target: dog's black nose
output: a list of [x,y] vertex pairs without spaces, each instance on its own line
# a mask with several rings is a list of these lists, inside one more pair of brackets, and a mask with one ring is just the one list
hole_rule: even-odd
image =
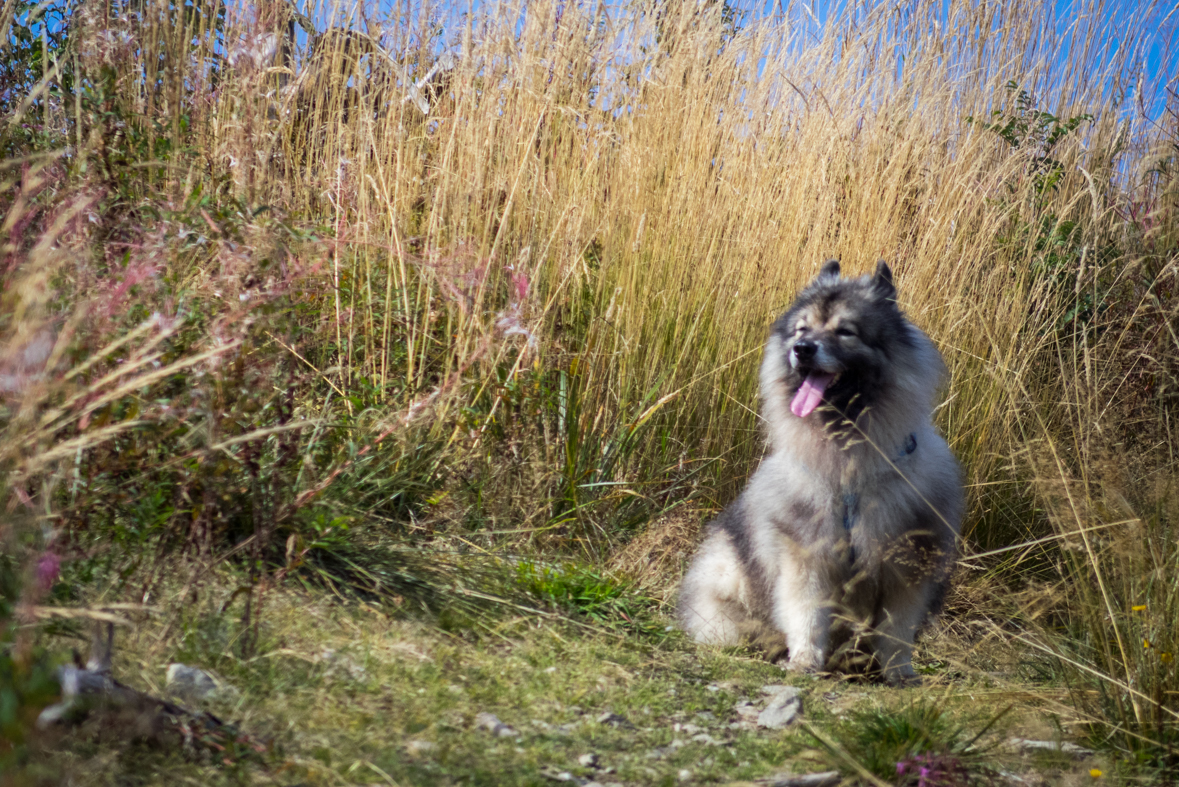
[[800,361],[809,361],[813,360],[819,347],[815,341],[807,339],[801,339],[794,344],[793,351],[796,357]]

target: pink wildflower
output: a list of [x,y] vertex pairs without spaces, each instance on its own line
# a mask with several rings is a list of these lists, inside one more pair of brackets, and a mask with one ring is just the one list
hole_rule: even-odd
[[59,556],[52,552],[45,552],[38,562],[35,571],[35,578],[38,585],[42,591],[46,591],[50,589],[60,576],[60,571],[61,561]]

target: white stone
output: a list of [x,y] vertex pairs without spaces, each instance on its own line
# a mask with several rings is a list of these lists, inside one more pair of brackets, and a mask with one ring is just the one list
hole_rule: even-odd
[[766,707],[757,717],[757,724],[768,729],[783,729],[796,719],[802,712],[801,691],[795,687],[781,686],[770,686],[762,688],[764,693],[770,694],[770,700]]

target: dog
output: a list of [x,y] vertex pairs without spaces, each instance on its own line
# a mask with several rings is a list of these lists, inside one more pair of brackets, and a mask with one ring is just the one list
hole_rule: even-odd
[[677,611],[681,627],[700,644],[734,645],[758,632],[783,654],[788,669],[815,673],[856,651],[867,658],[866,670],[895,685],[916,680],[911,660],[915,634],[926,619],[940,611],[954,558],[965,503],[960,468],[947,444],[931,423],[935,394],[947,370],[935,345],[898,308],[891,269],[881,260],[874,274],[842,279],[839,262],[831,260],[772,326],[760,372],[760,389],[769,450],[741,495],[712,521],[682,583]]

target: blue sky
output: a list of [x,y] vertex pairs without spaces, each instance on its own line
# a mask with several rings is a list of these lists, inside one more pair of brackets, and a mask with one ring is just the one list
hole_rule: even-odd
[[[1140,56],[1136,58],[1142,78],[1143,110],[1146,117],[1159,118],[1163,111],[1167,88],[1179,93],[1179,0],[1106,0],[1098,4],[1096,16],[1099,25],[1116,29],[1137,14],[1148,14],[1151,23],[1145,27],[1145,36],[1122,42],[1114,32],[1105,33],[1104,52],[1107,56],[1127,45],[1140,48]],[[727,0],[730,4],[742,10],[747,21],[760,17],[786,14],[817,29],[847,10],[849,1],[860,11],[884,2],[899,8],[909,7],[911,0]],[[494,7],[497,0],[452,0],[438,5],[432,0],[424,1],[441,16],[446,29],[444,38],[452,41],[468,11]],[[1067,35],[1082,10],[1090,6],[1094,0],[1054,0],[1058,30]],[[295,0],[296,5],[306,10],[321,25],[325,22],[323,8],[334,6],[350,9],[357,0]],[[399,10],[415,18],[424,0],[360,0],[365,6]],[[606,0],[607,7],[621,7],[632,4],[633,0]],[[506,8],[516,8],[522,0],[498,0]],[[597,6],[598,0],[565,0],[570,2]],[[951,0],[942,0],[943,17],[947,16]],[[51,29],[57,27],[63,20],[50,18]],[[694,3],[699,0],[668,0]],[[1138,75],[1126,74],[1126,81]],[[337,13],[336,25],[342,21]]]
[[[1138,59],[1142,77],[1143,109],[1148,117],[1156,118],[1162,115],[1166,85],[1175,92],[1179,87],[1179,0],[1107,0],[1094,4],[1093,0],[1055,0],[1055,12],[1058,31],[1064,36],[1074,29],[1083,10],[1096,5],[1093,21],[1101,28],[1116,30],[1137,14],[1149,16],[1150,24],[1145,27],[1146,35],[1127,42],[1108,29],[1103,35],[1103,54],[1107,57],[1126,45],[1142,48]],[[727,0],[730,4],[742,10],[747,21],[757,18],[785,14],[818,27],[846,11],[850,1],[862,12],[865,8],[885,2],[892,6],[904,8],[910,5],[909,0]],[[478,10],[495,6],[496,0],[455,0],[440,7],[441,15],[457,22],[471,9]],[[518,7],[521,0],[498,0],[505,9]],[[951,0],[942,0],[943,17],[947,17]],[[597,4],[597,0],[565,0],[570,3]],[[623,6],[631,3],[606,0],[606,6]],[[1062,66],[1066,52],[1061,48]],[[681,0],[692,4],[699,0]],[[419,0],[409,0],[416,7]]]

